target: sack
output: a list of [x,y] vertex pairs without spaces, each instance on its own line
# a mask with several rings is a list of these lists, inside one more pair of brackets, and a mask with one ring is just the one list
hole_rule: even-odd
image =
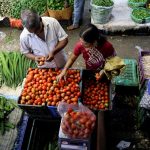
[[61,122],[61,126],[60,124],[63,133],[68,137],[70,138],[81,139],[85,139],[89,138],[95,126],[96,117],[94,113],[88,108],[80,103],[79,105],[69,104],[68,104],[64,102],[60,102],[57,109],[60,114],[62,118]]
[[49,16],[54,18],[58,20],[67,20],[71,19],[73,10],[72,11],[72,7],[67,7],[69,8],[65,8],[62,10],[52,10],[48,9],[48,12]]
[[[145,92],[142,98],[140,103],[140,107],[146,108],[144,108],[150,110],[150,93],[149,93],[149,82],[147,87],[146,89]],[[150,82],[150,81],[149,81]]]
[[91,4],[91,16],[95,24],[104,24],[108,22],[109,22],[111,15],[112,10],[114,5],[113,5],[109,7],[100,6],[94,5],[91,1],[90,6]]

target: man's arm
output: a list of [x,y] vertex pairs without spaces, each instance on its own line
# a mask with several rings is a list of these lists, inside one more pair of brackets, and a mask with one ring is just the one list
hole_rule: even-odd
[[60,51],[66,46],[68,42],[68,38],[63,39],[65,40],[59,41],[58,42],[56,46],[53,50],[54,51],[50,52],[48,58],[47,56],[47,60],[51,61],[54,57],[54,55],[55,55]]
[[28,58],[36,61],[40,61],[42,57],[43,56],[37,56],[31,53],[25,53],[27,54],[23,54]]

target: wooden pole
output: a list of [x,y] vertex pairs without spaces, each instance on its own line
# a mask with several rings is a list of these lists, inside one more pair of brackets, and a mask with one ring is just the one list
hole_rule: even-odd
[[106,150],[106,136],[105,133],[106,135],[105,130],[105,125],[104,116],[104,112],[103,111],[99,111],[98,113],[97,120],[98,118],[97,125],[97,150]]

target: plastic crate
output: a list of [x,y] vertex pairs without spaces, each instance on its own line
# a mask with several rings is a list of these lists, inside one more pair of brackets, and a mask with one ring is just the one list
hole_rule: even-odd
[[34,118],[33,123],[31,130],[31,133],[29,138],[29,142],[27,148],[27,150],[41,150],[45,149],[45,147],[51,142],[55,142],[53,141],[58,140],[57,136],[59,131],[60,121],[61,120],[45,120],[35,119]]
[[128,6],[132,8],[144,7],[145,6],[147,1],[145,0],[145,2],[135,2],[131,0],[128,0]]
[[115,85],[128,86],[139,86],[139,80],[137,68],[137,61],[134,59],[124,59],[125,64],[126,64],[125,68],[121,74],[113,79],[112,81]]
[[47,106],[37,105],[33,105],[19,104],[18,102],[18,106],[26,112],[29,116],[39,118],[51,118],[52,116]]
[[[18,106],[26,112],[32,117],[43,118],[43,117],[48,118],[60,118],[60,116],[57,110],[57,106],[46,106],[38,105],[34,105],[20,104],[20,102],[19,102],[21,97],[19,97],[18,102]],[[68,69],[71,70],[79,70],[80,72],[80,77],[82,77],[82,70],[78,69]],[[51,68],[54,70],[55,70],[55,68]],[[81,86],[81,81],[79,85]]]
[[148,79],[150,79],[144,76],[144,67],[142,61],[142,57],[145,56],[150,56],[150,51],[140,51],[139,54],[138,59],[139,69],[141,77],[141,78]]
[[90,142],[90,138],[88,139],[71,139],[65,136],[62,131],[61,127],[60,126],[59,135],[59,140],[58,138],[59,148],[61,150],[90,150],[90,146],[91,146]]
[[[140,24],[145,23],[149,23],[150,21],[150,15],[149,11],[145,8],[139,7],[141,8],[134,8],[131,14],[131,17],[133,21],[137,23],[142,23]],[[142,11],[146,13],[148,13],[149,16],[148,16],[144,18],[140,18],[142,19],[136,17],[138,16],[135,16],[135,13],[140,12],[138,11]],[[141,12],[141,13],[142,13],[142,12]]]
[[[108,92],[109,96],[108,109],[105,110],[111,110],[112,108],[112,98],[113,100],[112,95],[112,85],[110,81],[108,80],[107,79],[105,75],[100,81],[96,81],[95,76],[95,71],[87,70],[83,70],[82,73],[82,93],[81,91],[82,95],[82,99],[81,97],[80,102],[82,102],[84,105],[84,96],[85,84],[89,84],[89,82],[87,81],[93,80],[96,85],[96,82],[100,83],[101,82],[107,83],[108,87],[109,85],[109,90]],[[99,111],[99,110],[103,111],[105,109],[96,109],[94,108],[91,110],[95,111]],[[98,91],[96,92],[101,92],[99,91]]]
[[55,106],[47,106],[49,110],[52,117],[53,118],[60,118],[61,117],[58,111],[57,112],[57,107]]

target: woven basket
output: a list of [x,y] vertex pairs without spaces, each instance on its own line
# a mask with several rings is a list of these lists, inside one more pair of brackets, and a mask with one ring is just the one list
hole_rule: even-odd
[[72,7],[67,7],[69,8],[65,8],[62,10],[52,10],[48,9],[48,12],[49,16],[54,18],[58,20],[68,20],[72,18],[72,14],[73,10]]

